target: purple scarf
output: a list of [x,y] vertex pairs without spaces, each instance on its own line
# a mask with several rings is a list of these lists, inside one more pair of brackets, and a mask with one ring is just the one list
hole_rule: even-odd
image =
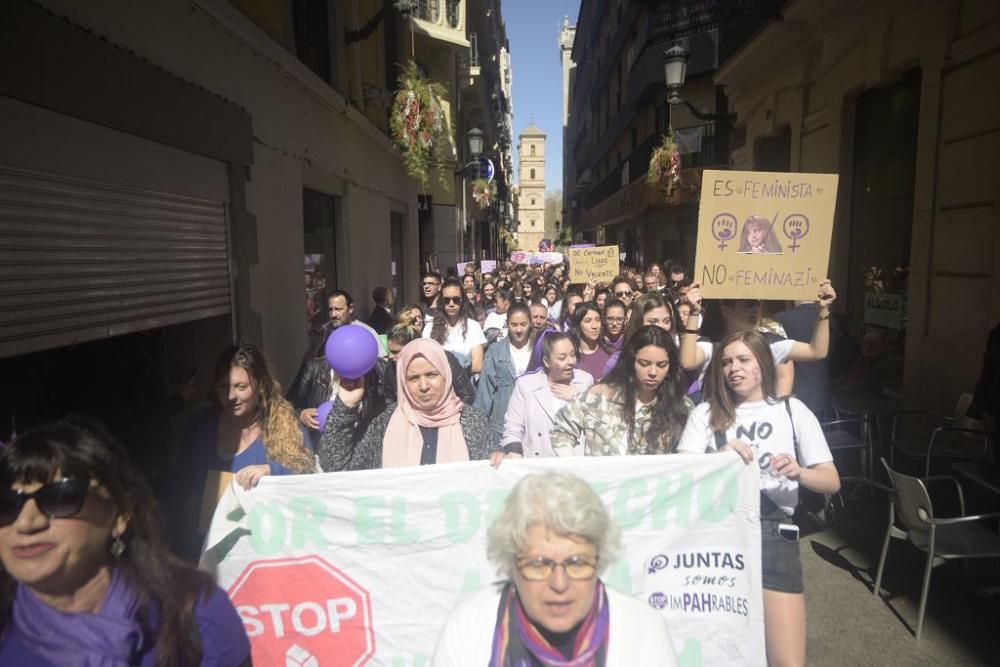
[[113,667],[137,665],[140,661],[143,638],[142,628],[138,618],[139,600],[120,571],[116,569],[112,572],[110,585],[98,613],[70,613],[57,610],[42,602],[24,584],[18,584],[13,611],[13,622],[28,648],[54,665],[77,665],[81,667]]

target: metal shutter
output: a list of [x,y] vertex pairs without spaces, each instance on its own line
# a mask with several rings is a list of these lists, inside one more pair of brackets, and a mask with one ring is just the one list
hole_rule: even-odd
[[189,196],[0,166],[0,358],[230,313],[231,305],[225,203]]

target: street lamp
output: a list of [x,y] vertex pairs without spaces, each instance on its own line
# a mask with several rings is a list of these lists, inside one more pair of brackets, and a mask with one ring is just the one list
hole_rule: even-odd
[[459,169],[455,170],[455,176],[464,175],[465,171],[473,166],[473,177],[478,178],[480,161],[483,145],[483,131],[474,127],[467,132],[468,149],[469,155],[473,158],[465,165]]
[[706,112],[695,107],[689,102],[681,97],[678,91],[684,85],[686,78],[687,63],[691,53],[678,43],[664,52],[664,72],[665,80],[668,91],[668,104],[673,107],[683,103],[694,116],[701,120],[710,121],[735,121],[736,114],[725,113],[721,114]]

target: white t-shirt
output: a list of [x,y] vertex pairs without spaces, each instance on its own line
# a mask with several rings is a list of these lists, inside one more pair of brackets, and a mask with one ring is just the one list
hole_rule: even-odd
[[517,349],[512,345],[510,345],[510,353],[513,363],[517,378],[525,373],[530,362],[532,351],[532,346],[527,342],[521,349]]
[[[485,346],[486,342],[482,327],[476,320],[466,319],[467,330],[463,339],[461,321],[454,327],[449,327],[444,345],[444,349],[468,359],[471,349],[477,346]],[[433,327],[433,319],[425,325],[422,336],[424,338],[430,338]]]
[[488,331],[491,329],[499,329],[500,332],[496,340],[502,340],[507,334],[507,313],[500,314],[493,311],[486,317],[482,326],[483,332]]
[[[833,460],[822,429],[816,417],[802,402],[795,398],[790,398],[791,418],[783,400],[775,402],[765,401],[743,403],[737,407],[735,423],[726,431],[726,441],[737,439],[749,444],[757,455],[757,461],[764,453],[795,455],[792,424],[799,441],[799,466],[808,467]],[[714,434],[709,425],[709,404],[701,403],[690,414],[678,447],[678,451],[694,453],[713,452],[717,450]],[[790,516],[798,503],[798,482],[786,478],[773,476],[769,469],[761,470],[761,490]]]

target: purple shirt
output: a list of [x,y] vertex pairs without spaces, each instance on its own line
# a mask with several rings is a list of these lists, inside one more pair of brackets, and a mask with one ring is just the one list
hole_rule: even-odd
[[607,352],[599,345],[596,350],[591,354],[581,353],[577,367],[589,373],[594,379],[595,383],[599,382],[604,377],[607,364],[612,354]]
[[[242,622],[226,593],[217,586],[208,596],[199,600],[193,607],[202,647],[201,667],[235,667],[247,663],[250,657],[250,645]],[[6,630],[0,642],[0,665],[30,665],[34,667],[64,667],[64,665],[55,665],[43,659],[31,650],[13,622]],[[155,635],[146,638],[139,661],[134,664],[141,667],[155,667],[156,661]]]

